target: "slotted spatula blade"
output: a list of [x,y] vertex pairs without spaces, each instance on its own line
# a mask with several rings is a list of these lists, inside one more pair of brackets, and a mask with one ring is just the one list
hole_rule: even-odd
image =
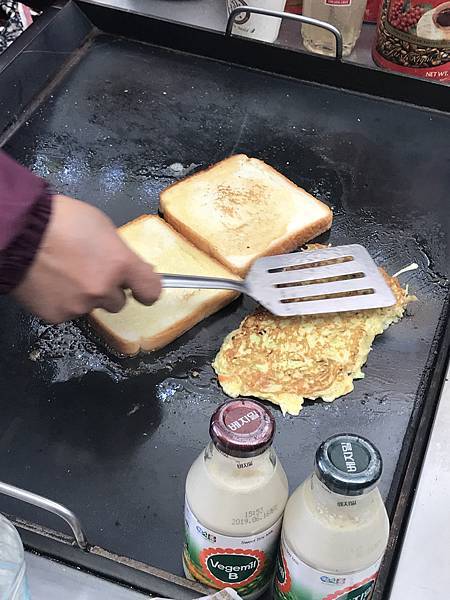
[[255,262],[245,281],[246,286],[252,296],[256,298],[266,308],[278,316],[306,315],[364,310],[395,305],[396,299],[391,289],[366,249],[360,245],[355,244],[263,258]]
[[208,289],[232,289],[250,296],[275,315],[282,316],[294,316],[355,311],[393,306],[396,301],[394,294],[365,248],[360,245],[349,245],[261,258],[255,262],[244,281],[181,275],[162,275],[162,287],[178,287]]

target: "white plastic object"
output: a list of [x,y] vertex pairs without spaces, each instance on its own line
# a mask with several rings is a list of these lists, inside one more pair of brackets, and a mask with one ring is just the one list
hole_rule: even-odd
[[[236,17],[233,27],[233,33],[237,35],[271,43],[275,42],[278,36],[281,23],[281,19],[263,15],[243,12]],[[248,2],[240,0],[227,0],[228,17],[232,10],[241,7],[249,6],[253,7],[279,11],[284,11],[286,0],[252,0]]]
[[26,578],[25,569],[25,562],[23,545],[20,537],[15,527],[2,515],[0,515],[0,600],[30,600]]

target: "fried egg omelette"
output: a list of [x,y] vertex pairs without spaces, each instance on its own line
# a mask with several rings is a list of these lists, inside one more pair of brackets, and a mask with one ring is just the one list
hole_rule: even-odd
[[382,333],[392,324],[401,319],[408,303],[416,298],[409,295],[407,289],[402,289],[397,279],[388,275],[380,269],[395,295],[397,302],[392,307],[345,313],[289,317],[277,317],[261,308],[244,319],[239,328],[228,335],[215,359],[213,366],[224,392],[231,397],[250,396],[267,400],[279,405],[284,414],[298,415],[305,399],[331,401],[352,391],[354,379],[363,378],[362,367],[366,361],[375,336]]

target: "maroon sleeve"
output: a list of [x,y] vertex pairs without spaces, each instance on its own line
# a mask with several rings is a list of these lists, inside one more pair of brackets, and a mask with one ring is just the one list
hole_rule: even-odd
[[47,183],[33,174],[0,151],[0,294],[8,293],[17,286],[32,262],[40,243],[51,214],[51,196]]

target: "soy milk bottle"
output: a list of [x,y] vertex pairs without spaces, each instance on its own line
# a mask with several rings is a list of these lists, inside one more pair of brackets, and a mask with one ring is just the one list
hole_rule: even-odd
[[354,435],[342,434],[331,437],[320,446],[316,454],[315,472],[295,490],[286,506],[275,580],[275,599],[282,600],[366,600],[371,598],[379,567],[388,542],[389,522],[384,505],[376,485],[382,473],[382,461],[379,452],[367,439]]
[[262,594],[272,582],[283,512],[288,496],[288,485],[286,475],[271,445],[275,429],[274,417],[262,404],[249,400],[232,400],[220,406],[211,418],[210,427],[211,442],[192,465],[186,481],[185,516],[186,535],[183,556],[183,564],[186,576],[218,589],[230,587],[236,590],[240,596],[250,600]]

